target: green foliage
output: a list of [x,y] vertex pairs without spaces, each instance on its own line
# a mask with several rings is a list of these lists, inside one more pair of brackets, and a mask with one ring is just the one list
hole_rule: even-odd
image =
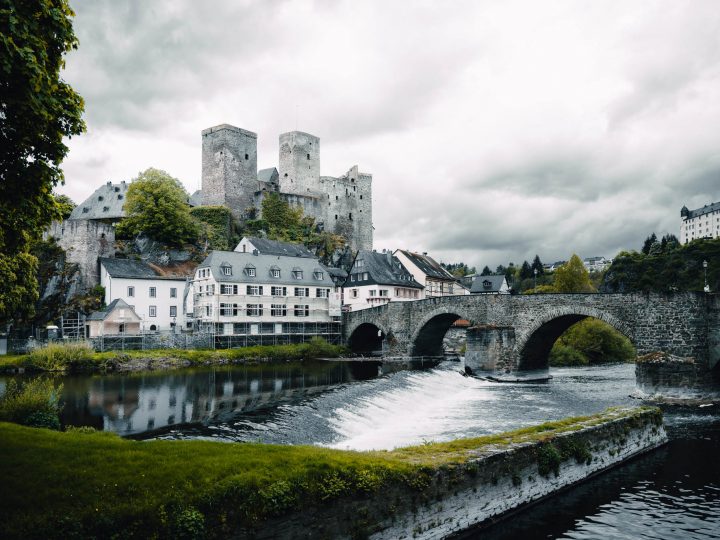
[[536,255],[531,265],[531,270],[534,271],[532,272],[537,271],[537,276],[541,276],[545,273],[543,265],[539,257],[540,256],[536,254]]
[[590,280],[588,272],[581,260],[575,253],[569,261],[557,269],[554,273],[554,286],[556,291],[560,293],[585,293],[596,292]]
[[326,231],[319,231],[312,217],[303,215],[302,207],[293,207],[277,193],[271,192],[262,200],[262,220],[250,220],[245,223],[245,232],[249,235],[265,234],[269,239],[295,243],[302,243],[319,257],[321,261],[328,262],[335,251],[344,247],[346,243],[346,238]]
[[227,207],[221,206],[201,206],[190,209],[190,214],[197,224],[200,232],[200,242],[204,245],[205,251],[212,250],[229,250],[233,248],[230,244],[233,227],[232,213]]
[[486,265],[483,269],[481,273],[481,276],[485,276],[492,275],[492,272],[490,268]]
[[462,277],[467,275],[471,275],[476,273],[476,267],[470,267],[463,262],[455,263],[447,263],[440,262],[441,266],[451,274],[456,277]]
[[117,230],[118,236],[127,238],[143,233],[156,240],[175,247],[195,240],[198,235],[198,228],[191,216],[187,202],[188,195],[181,183],[163,170],[149,168],[134,179],[128,188],[124,208],[126,216],[118,225]]
[[5,0],[0,7],[0,81],[0,97],[2,125],[0,132],[0,257],[0,327],[12,320],[23,320],[31,316],[38,291],[35,276],[37,261],[29,252],[30,245],[54,219],[60,218],[61,211],[52,194],[53,187],[65,181],[60,166],[68,150],[62,139],[83,133],[85,126],[82,120],[83,100],[60,77],[65,54],[78,46],[71,22],[73,13],[66,0],[49,0],[42,2],[27,2],[19,0]]
[[54,371],[77,370],[82,368],[91,366],[93,362],[94,351],[86,342],[70,342],[66,343],[52,343],[36,349],[27,354],[23,364],[32,369],[42,371]]
[[605,273],[601,288],[602,292],[661,292],[684,291],[702,291],[704,287],[704,274],[703,261],[708,261],[707,276],[711,291],[718,291],[720,287],[720,239],[705,240],[705,239],[696,240],[681,246],[672,235],[666,235],[657,245],[657,249],[649,250],[647,254],[635,252],[621,252],[615,258],[612,265]]
[[558,340],[553,347],[550,354],[550,364],[555,366],[562,365],[583,365],[613,362],[633,362],[637,353],[628,338],[604,322],[593,318],[587,318],[570,327]]
[[0,398],[0,421],[11,422],[37,427],[44,427],[52,429],[59,429],[59,414],[62,408],[59,399],[62,389],[62,384],[56,389],[51,379],[41,378],[36,378],[23,382],[19,382],[15,379],[9,380],[4,394]]
[[62,194],[58,195],[54,195],[55,203],[57,205],[60,219],[65,220],[69,218],[76,205],[69,196]]
[[537,286],[529,289],[524,290],[522,294],[540,294],[555,293],[557,292],[554,286],[552,285],[541,284]]

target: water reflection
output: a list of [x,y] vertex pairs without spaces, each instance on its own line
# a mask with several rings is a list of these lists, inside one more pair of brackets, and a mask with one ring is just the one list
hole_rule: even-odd
[[378,376],[378,364],[373,362],[362,363],[323,362],[309,365],[292,364],[265,366],[227,367],[160,373],[68,377],[64,379],[63,397],[65,404],[62,416],[63,423],[68,425],[89,426],[126,435],[133,435],[167,429],[174,426],[193,424],[213,424],[229,422],[236,417],[298,401],[337,385]]

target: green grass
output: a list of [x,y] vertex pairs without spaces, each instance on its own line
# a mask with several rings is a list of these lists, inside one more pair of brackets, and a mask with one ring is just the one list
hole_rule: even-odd
[[335,499],[379,492],[392,485],[403,485],[420,492],[428,487],[433,469],[465,464],[485,451],[516,443],[548,441],[557,435],[612,420],[646,414],[649,409],[613,409],[591,416],[572,418],[497,435],[439,443],[431,443],[390,451],[361,452],[341,451],[316,447],[221,443],[206,441],[130,441],[111,434],[82,429],[59,432],[0,423],[0,473],[4,493],[0,500],[0,537],[109,537],[120,531],[124,537],[178,537],[202,530],[214,537],[226,537],[239,527],[250,527],[264,519],[308,506],[328,504]]
[[161,360],[165,366],[195,366],[248,361],[280,361],[305,360],[323,357],[338,357],[348,352],[345,347],[332,345],[320,338],[313,338],[311,341],[299,344],[256,346],[233,349],[207,350],[162,349],[157,350],[94,352],[88,345],[72,343],[52,344],[35,350],[25,355],[11,355],[0,357],[0,371],[10,371],[20,368],[37,372],[50,372],[111,371],[116,369],[118,365],[140,359]]

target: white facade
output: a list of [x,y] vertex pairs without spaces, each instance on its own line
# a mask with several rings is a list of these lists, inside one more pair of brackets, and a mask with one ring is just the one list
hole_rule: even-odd
[[352,281],[344,289],[344,309],[347,311],[356,311],[386,304],[392,301],[409,301],[423,299],[423,293],[422,289],[404,287],[396,285],[361,285],[353,286]]
[[693,240],[704,238],[716,238],[720,237],[720,203],[713,203],[692,211],[683,206],[681,212],[680,243],[685,244]]
[[202,326],[213,325],[217,332],[225,335],[270,333],[283,334],[292,331],[288,324],[297,323],[320,323],[339,322],[341,315],[341,291],[333,282],[329,274],[321,268],[317,259],[268,255],[253,253],[215,251],[197,268],[192,285],[192,295],[194,299],[194,315],[196,323]]
[[396,250],[393,254],[412,275],[416,281],[424,287],[421,298],[425,298],[464,295],[471,294],[468,290],[456,281],[452,275],[437,264],[432,258],[428,257],[425,253],[421,254],[409,252],[402,250]]
[[602,256],[597,256],[583,259],[583,264],[588,271],[602,271],[609,267],[612,263],[612,259],[607,259]]
[[[183,278],[140,278],[112,277],[105,267],[101,264],[101,284],[105,289],[105,303],[109,304],[116,299],[121,299],[131,306],[141,319],[141,330],[145,332],[166,331],[179,331],[186,327],[186,313],[192,313],[192,295],[186,293],[187,280]],[[186,298],[187,305],[183,304]]]

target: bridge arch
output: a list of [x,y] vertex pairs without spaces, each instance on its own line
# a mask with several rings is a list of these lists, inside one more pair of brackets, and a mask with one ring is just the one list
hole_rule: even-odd
[[460,310],[454,310],[448,307],[444,307],[435,310],[424,316],[416,326],[410,340],[410,356],[443,356],[443,339],[450,328],[458,319],[468,319],[468,315]]
[[603,321],[627,337],[630,341],[634,343],[634,332],[630,325],[609,313],[589,306],[574,305],[551,309],[545,313],[522,331],[516,338],[515,349],[517,353],[517,369],[523,370],[545,368],[547,364],[550,351],[557,340],[568,328],[580,321],[590,317]]
[[360,321],[351,328],[347,329],[347,343],[352,352],[363,354],[375,353],[382,350],[383,346],[383,340],[387,338],[388,333],[384,326],[377,321]]

